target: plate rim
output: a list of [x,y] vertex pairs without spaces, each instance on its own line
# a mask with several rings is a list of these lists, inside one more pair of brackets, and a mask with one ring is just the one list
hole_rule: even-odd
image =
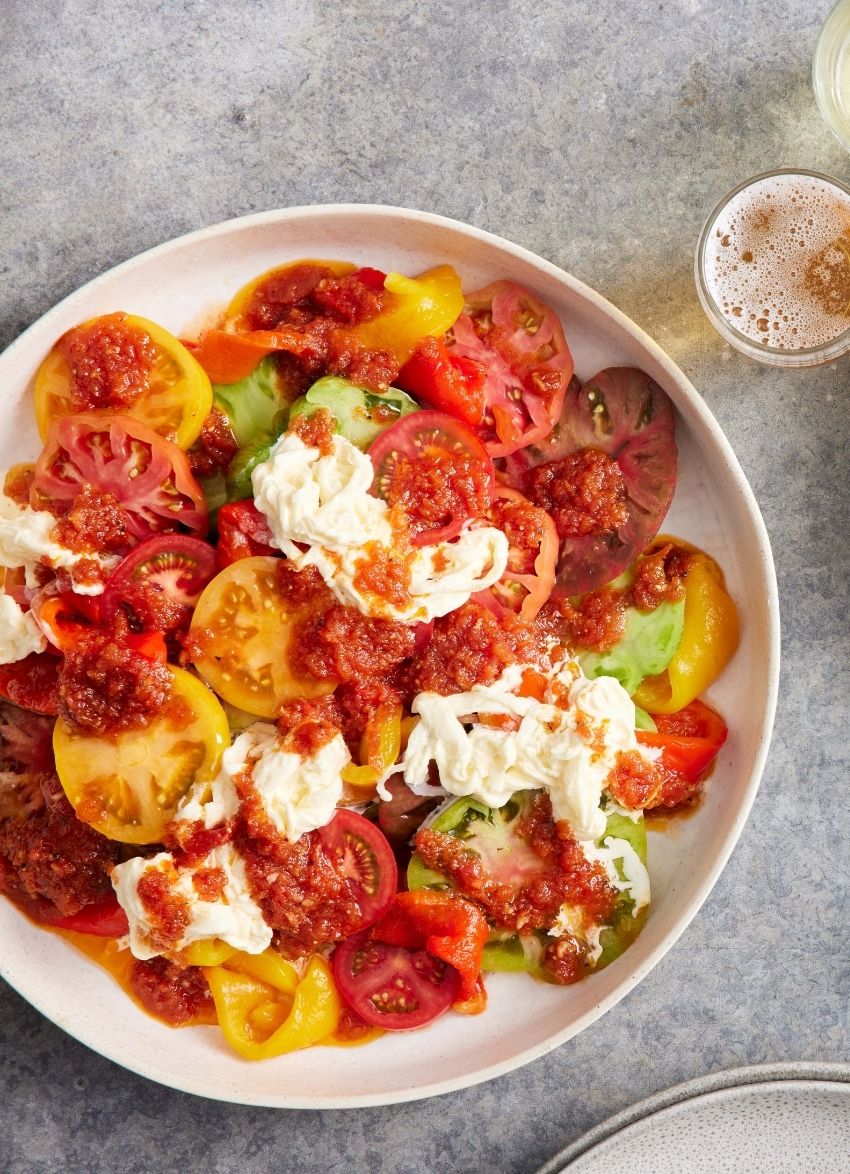
[[694,385],[658,343],[620,309],[572,274],[523,246],[474,225],[442,215],[401,206],[368,202],[296,205],[230,218],[170,239],[126,258],[68,293],[18,335],[0,355],[5,362],[12,362],[34,333],[46,330],[71,300],[94,291],[137,264],[212,240],[234,231],[278,224],[307,217],[334,219],[364,214],[377,220],[393,214],[446,229],[497,248],[538,269],[571,290],[636,340],[661,368],[673,386],[683,391],[689,406],[720,452],[756,536],[758,549],[753,552],[761,564],[767,588],[765,603],[767,626],[767,686],[763,719],[751,774],[734,821],[701,886],[679,915],[678,924],[641,964],[622,979],[616,989],[564,1029],[541,1042],[468,1075],[454,1077],[388,1093],[274,1098],[210,1091],[185,1080],[171,1081],[127,1062],[118,1049],[93,1045],[56,1019],[17,985],[0,956],[0,976],[28,1003],[80,1043],[129,1071],[173,1089],[227,1103],[298,1109],[342,1109],[380,1106],[408,1102],[456,1092],[502,1076],[542,1057],[580,1033],[628,995],[678,941],[712,891],[739,840],[754,801],[763,773],[771,740],[778,697],[781,644],[778,587],[769,536],[757,500],[726,435]]
[[850,1064],[838,1062],[790,1061],[757,1064],[706,1074],[672,1086],[639,1101],[600,1122],[554,1155],[532,1174],[565,1174],[570,1164],[625,1129],[670,1108],[695,1102],[718,1093],[739,1089],[756,1088],[763,1085],[824,1084],[840,1087],[850,1095]]

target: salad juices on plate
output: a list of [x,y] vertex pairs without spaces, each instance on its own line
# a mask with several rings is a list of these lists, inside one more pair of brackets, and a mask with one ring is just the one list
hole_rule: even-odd
[[415,277],[311,259],[265,273],[238,292],[218,326],[183,344],[154,323],[120,311],[79,325],[57,340],[35,378],[35,411],[44,447],[35,464],[10,469],[0,505],[0,695],[0,888],[35,921],[64,933],[111,970],[139,1005],[174,1026],[217,1022],[227,1043],[248,1060],[422,1027],[444,1013],[484,1011],[487,973],[518,970],[550,983],[573,984],[614,960],[639,933],[651,906],[643,812],[692,807],[727,733],[723,718],[701,699],[737,647],[737,614],[716,561],[681,538],[658,535],[676,484],[675,414],[663,390],[640,370],[613,367],[579,382],[561,321],[533,292],[503,280],[469,294],[446,264]]

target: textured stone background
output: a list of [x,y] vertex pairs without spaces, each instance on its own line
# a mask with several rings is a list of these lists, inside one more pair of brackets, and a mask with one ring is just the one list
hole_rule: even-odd
[[784,667],[777,725],[768,770],[741,842],[708,902],[681,941],[643,983],[601,1021],[547,1058],[490,1084],[426,1103],[347,1113],[284,1112],[220,1106],[156,1087],[93,1055],[48,1023],[5,986],[0,993],[0,1169],[18,1172],[58,1170],[527,1171],[592,1124],[652,1091],[717,1068],[783,1059],[847,1060],[848,1052],[848,727],[848,364],[788,375],[755,366],[724,346],[702,316],[690,278],[693,245],[707,210],[735,182],[767,167],[799,164],[847,178],[848,160],[820,120],[808,80],[812,50],[830,0],[554,0],[545,3],[279,0],[113,0],[103,3],[4,0],[0,7],[0,200],[0,340],[5,344],[62,296],[114,263],[184,231],[254,210],[331,200],[387,202],[449,214],[513,239],[568,269],[607,296],[659,340],[700,389],[733,443],[763,509],[776,556],[783,610]]

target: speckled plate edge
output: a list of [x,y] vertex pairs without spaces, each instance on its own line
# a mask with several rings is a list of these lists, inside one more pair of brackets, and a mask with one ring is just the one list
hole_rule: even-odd
[[752,556],[758,561],[766,590],[767,644],[769,659],[759,744],[739,809],[697,891],[681,909],[675,925],[648,957],[590,1010],[543,1041],[514,1053],[510,1058],[455,1078],[430,1081],[417,1087],[385,1093],[350,1094],[343,1097],[289,1095],[274,1099],[208,1088],[203,1078],[178,1080],[151,1071],[126,1056],[124,1047],[94,1042],[57,1017],[43,999],[35,996],[0,957],[0,975],[38,1010],[81,1042],[127,1069],[181,1091],[228,1102],[300,1109],[354,1108],[397,1103],[450,1093],[502,1076],[549,1053],[591,1025],[635,987],[679,939],[709,895],[739,839],[753,804],[767,758],[778,696],[780,649],[778,589],[770,542],[755,496],[723,431],[695,387],[663,349],[630,318],[592,288],[539,255],[500,236],[445,216],[389,205],[353,204],[304,205],[272,210],[224,221],[173,239],[131,257],[71,292],[26,329],[3,353],[8,362],[34,338],[55,331],[54,322],[60,323],[67,302],[92,292],[140,262],[224,236],[238,227],[284,225],[306,215],[341,218],[360,213],[368,216],[401,215],[419,223],[448,229],[511,254],[565,285],[637,341],[682,396],[721,455],[758,540]]
[[715,1092],[754,1085],[795,1081],[824,1081],[850,1085],[850,1064],[809,1062],[800,1061],[760,1064],[714,1073],[687,1081],[657,1093],[628,1107],[597,1125],[555,1155],[533,1174],[566,1174],[570,1164],[622,1130],[665,1109]]

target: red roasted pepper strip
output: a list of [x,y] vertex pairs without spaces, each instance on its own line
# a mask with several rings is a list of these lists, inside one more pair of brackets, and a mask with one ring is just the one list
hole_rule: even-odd
[[482,424],[485,410],[484,386],[487,372],[483,364],[473,359],[452,354],[441,339],[427,337],[417,344],[411,356],[402,368],[396,381],[397,385],[434,408],[448,413],[471,427]]
[[642,745],[661,749],[661,763],[669,772],[689,781],[697,781],[703,774],[727,738],[728,730],[722,718],[714,711],[697,699],[675,714],[655,714],[654,719],[658,732],[637,731],[637,740]]
[[376,940],[414,950],[423,948],[456,969],[462,979],[457,1001],[465,1002],[479,996],[478,978],[480,974],[483,949],[489,935],[489,928],[485,915],[474,903],[457,894],[426,890],[398,893],[389,909],[371,930],[371,936]]
[[216,550],[217,565],[221,569],[241,559],[261,555],[275,555],[281,552],[271,545],[272,537],[265,518],[251,500],[226,504],[219,509],[217,519],[219,538]]

